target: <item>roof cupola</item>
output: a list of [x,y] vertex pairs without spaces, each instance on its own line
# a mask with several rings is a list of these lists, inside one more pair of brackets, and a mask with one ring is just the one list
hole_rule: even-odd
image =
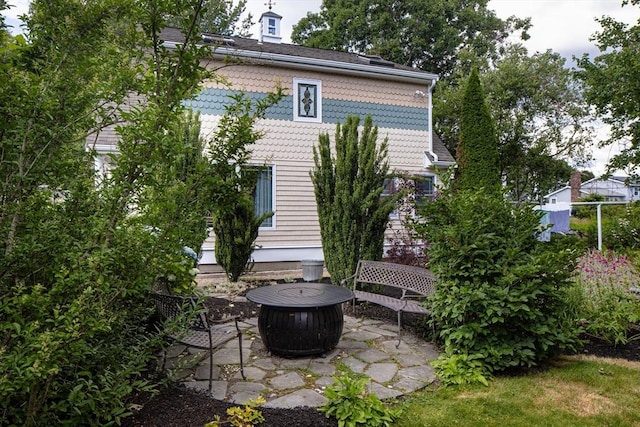
[[262,14],[259,20],[260,26],[260,42],[277,43],[281,43],[282,38],[280,29],[282,17],[271,10],[274,3],[270,0],[267,4],[270,10]]

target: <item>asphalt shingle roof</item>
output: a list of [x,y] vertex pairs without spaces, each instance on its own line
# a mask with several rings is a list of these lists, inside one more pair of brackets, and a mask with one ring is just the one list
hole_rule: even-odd
[[[350,64],[368,65],[398,70],[411,71],[429,76],[436,77],[436,76],[419,69],[410,67],[385,60],[377,56],[364,55],[333,50],[308,47],[293,44],[262,42],[256,39],[236,37],[222,36],[210,34],[204,34],[203,39],[212,44],[230,49],[235,49],[239,51],[245,51],[271,54],[275,54],[339,62]],[[161,40],[166,41],[180,43],[184,42],[184,37],[180,30],[176,28],[165,28],[161,34]]]

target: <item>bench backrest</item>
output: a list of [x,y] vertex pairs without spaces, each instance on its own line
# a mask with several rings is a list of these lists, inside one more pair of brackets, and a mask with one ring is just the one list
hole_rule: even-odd
[[427,296],[434,293],[437,280],[433,273],[427,269],[419,267],[383,262],[361,260],[358,264],[355,279],[356,282],[360,282],[398,287],[404,289],[423,295]]

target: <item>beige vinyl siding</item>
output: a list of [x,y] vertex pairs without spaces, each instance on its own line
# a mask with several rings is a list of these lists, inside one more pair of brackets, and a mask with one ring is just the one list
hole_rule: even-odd
[[[261,120],[257,126],[265,135],[253,148],[253,162],[275,164],[276,194],[275,230],[266,229],[261,231],[257,243],[265,247],[283,246],[320,245],[320,234],[313,187],[309,173],[314,167],[312,146],[317,146],[319,133],[328,132],[333,145],[335,130],[334,125],[301,123],[275,120]],[[379,143],[385,136],[389,138],[389,156],[392,169],[400,172],[415,173],[424,173],[422,153],[426,144],[426,132],[381,128],[379,132]],[[212,128],[218,117],[202,115],[203,128]]]
[[[265,134],[252,148],[254,159],[279,164],[280,161],[293,160],[308,162],[313,167],[313,160],[312,147],[317,146],[319,135],[323,133],[328,133],[333,147],[336,126],[332,124],[324,124],[304,123],[280,120],[260,120],[256,127]],[[384,138],[388,138],[388,153],[391,167],[401,171],[424,172],[424,153],[427,148],[428,132],[393,128],[378,128],[378,143],[382,142]],[[207,121],[214,117],[206,116]],[[203,123],[206,118],[203,114]]]
[[312,166],[312,162],[281,161],[277,163],[276,174],[276,229],[261,231],[257,243],[266,247],[281,246],[320,246],[319,226],[314,193],[309,173]]
[[[416,89],[426,93],[426,85],[388,81],[385,80],[305,71],[256,65],[232,65],[220,69],[219,74],[224,76],[231,85],[230,89],[265,93],[273,90],[279,83],[285,90],[285,94],[292,95],[293,78],[300,78],[322,81],[323,98],[328,98],[340,100],[357,100],[361,102],[367,102],[391,105],[423,107],[427,106],[427,98],[414,96]],[[213,81],[204,82],[204,87],[212,87],[225,88],[225,86]]]
[[[274,175],[275,183],[275,229],[261,229],[256,244],[264,249],[285,248],[321,248],[321,239],[314,193],[309,173],[313,167],[313,147],[318,145],[318,138],[321,133],[328,133],[333,146],[336,126],[332,124],[295,122],[291,120],[266,119],[257,121],[256,128],[265,134],[257,143],[250,147],[253,153],[252,162],[275,165]],[[427,98],[413,96],[416,90],[428,91],[419,85],[373,79],[359,78],[253,65],[236,65],[223,68],[221,71],[232,85],[230,89],[258,92],[271,92],[279,82],[289,96],[294,78],[322,80],[323,99],[355,100],[381,104],[416,107],[426,107]],[[428,148],[429,132],[388,127],[379,129],[378,142],[388,137],[390,166],[392,170],[414,174],[424,174],[428,172],[424,167],[424,153]],[[216,128],[219,117],[203,113],[201,117],[203,135],[210,135]],[[213,248],[213,238],[209,238],[204,248]],[[211,82],[205,82],[206,87],[223,87]],[[353,113],[363,115],[367,112],[355,111]]]

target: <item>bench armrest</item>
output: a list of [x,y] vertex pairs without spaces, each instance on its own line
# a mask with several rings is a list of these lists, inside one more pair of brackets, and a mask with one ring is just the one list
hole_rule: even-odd
[[[348,281],[356,277],[357,273],[354,274],[340,281],[340,285],[343,286],[345,286]],[[354,289],[355,287],[355,280],[354,282]]]

